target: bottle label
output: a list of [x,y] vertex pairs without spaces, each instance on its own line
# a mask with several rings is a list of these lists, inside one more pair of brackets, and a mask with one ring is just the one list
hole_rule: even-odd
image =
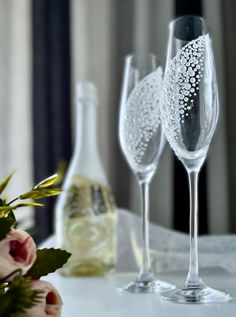
[[115,235],[116,222],[115,203],[109,186],[99,182],[77,176],[73,178],[71,185],[65,192],[67,197],[65,201],[64,209],[67,216],[64,220],[64,247],[73,254],[64,269],[63,274],[68,275],[88,275],[101,274],[113,268],[115,261],[115,255],[116,233]]
[[92,180],[78,176],[74,176],[71,186],[67,190],[67,199],[65,203],[65,208],[68,212],[67,214],[71,217],[76,217],[86,215],[91,212],[95,215],[103,214],[114,211],[115,206],[114,198],[111,191],[109,187],[105,184]]

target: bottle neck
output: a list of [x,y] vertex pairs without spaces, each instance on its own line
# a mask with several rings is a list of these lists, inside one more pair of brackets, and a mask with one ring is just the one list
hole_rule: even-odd
[[92,180],[107,182],[103,167],[100,158],[98,150],[97,135],[97,105],[89,100],[83,100],[83,102],[78,102],[77,107],[76,138],[75,151],[74,150],[73,162],[71,166],[71,171],[76,170],[79,176],[88,178]]
[[75,149],[75,156],[80,156],[78,157],[84,156],[88,159],[91,155],[95,158],[99,157],[98,153],[97,140],[97,106],[93,104],[89,101],[87,101],[86,104],[78,103],[76,111],[77,111],[76,130],[76,135],[75,142],[76,140]]

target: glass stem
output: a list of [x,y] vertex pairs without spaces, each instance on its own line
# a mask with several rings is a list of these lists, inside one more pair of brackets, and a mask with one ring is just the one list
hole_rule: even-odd
[[147,181],[141,181],[143,182],[139,182],[141,190],[142,210],[142,231],[143,251],[143,258],[142,267],[140,271],[139,278],[140,281],[144,281],[151,280],[151,274],[152,276],[150,265],[149,244],[149,182]]
[[199,171],[189,171],[188,174],[189,183],[190,197],[190,249],[189,270],[187,278],[185,283],[185,287],[196,287],[202,284],[202,282],[199,276],[198,257],[198,179]]

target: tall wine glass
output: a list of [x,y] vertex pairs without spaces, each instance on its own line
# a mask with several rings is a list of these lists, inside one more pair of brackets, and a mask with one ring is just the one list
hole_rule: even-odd
[[129,165],[137,178],[141,190],[142,208],[142,219],[143,223],[142,227],[143,249],[143,264],[137,280],[122,288],[122,290],[137,293],[149,293],[165,291],[173,287],[165,282],[155,281],[150,267],[149,250],[149,184],[157,168],[158,163],[164,147],[165,140],[160,119],[160,112],[159,103],[162,81],[162,69],[155,55],[130,55],[126,57],[125,63],[119,122],[119,136],[121,147]]
[[209,145],[216,127],[218,116],[218,93],[211,39],[205,22],[201,17],[193,16],[183,16],[173,21],[170,25],[170,31],[168,47],[167,62],[161,99],[161,117],[166,136],[169,143],[176,155],[182,162],[188,173],[190,193],[190,254],[189,271],[185,283],[183,287],[163,294],[163,298],[174,302],[187,303],[208,303],[223,302],[229,300],[229,295],[223,291],[219,291],[211,288],[204,284],[199,275],[198,258],[198,175],[207,154]]

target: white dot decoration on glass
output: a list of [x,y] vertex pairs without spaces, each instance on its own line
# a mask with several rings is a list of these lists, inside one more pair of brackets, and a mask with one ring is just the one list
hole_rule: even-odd
[[199,85],[203,75],[202,75],[204,68],[204,53],[206,40],[205,35],[203,35],[185,45],[170,62],[166,70],[161,97],[161,115],[163,124],[168,140],[172,145],[173,149],[178,139],[178,132],[180,131],[181,127],[189,117],[192,109],[195,105],[199,97]]
[[150,141],[152,138],[160,123],[160,111],[159,104],[162,85],[162,68],[158,67],[156,71],[153,72],[140,81],[135,87],[128,98],[126,108],[125,106],[124,125],[123,127],[124,131],[124,142],[126,143],[126,147],[134,164],[140,165],[143,157]]

